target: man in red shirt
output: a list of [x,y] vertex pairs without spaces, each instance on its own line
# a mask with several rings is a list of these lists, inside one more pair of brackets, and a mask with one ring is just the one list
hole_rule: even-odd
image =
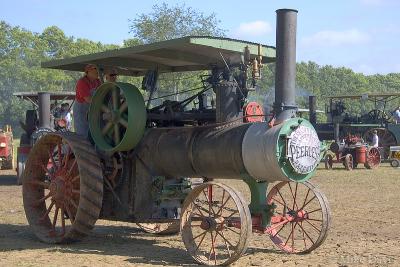
[[73,110],[74,120],[74,124],[75,132],[80,135],[84,136],[86,139],[88,136],[89,127],[88,123],[87,116],[92,95],[96,89],[101,83],[98,77],[98,72],[96,66],[92,64],[85,65],[85,75],[77,81],[76,88],[76,94],[74,106]]

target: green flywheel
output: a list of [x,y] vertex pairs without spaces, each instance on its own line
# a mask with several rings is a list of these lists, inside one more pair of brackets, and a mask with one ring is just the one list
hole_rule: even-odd
[[138,144],[142,137],[145,129],[146,121],[146,110],[143,97],[138,88],[133,85],[128,83],[116,82],[115,83],[107,82],[98,87],[92,99],[88,114],[90,133],[97,147],[102,150],[110,152],[127,151],[132,149]]

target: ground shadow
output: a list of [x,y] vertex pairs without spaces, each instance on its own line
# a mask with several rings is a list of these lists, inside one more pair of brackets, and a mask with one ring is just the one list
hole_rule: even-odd
[[[170,243],[182,240],[180,235],[176,235],[149,239],[150,234],[145,233],[137,228],[126,226],[96,226],[90,235],[82,241],[68,244],[58,244],[54,245],[41,242],[37,239],[28,225],[0,224],[0,252],[29,250],[36,249],[43,249],[50,253],[54,252],[84,254],[122,256],[128,257],[127,262],[137,264],[177,265],[178,266],[198,266],[189,255],[185,249],[171,247]],[[274,249],[251,247],[250,245],[245,255],[260,253],[265,253],[282,254],[283,252]]]
[[176,265],[181,266],[197,266],[189,255],[184,249],[168,246],[169,241],[177,242],[175,240],[180,238],[180,236],[163,237],[161,241],[155,239],[149,240],[149,234],[144,233],[137,228],[121,226],[96,226],[90,235],[82,241],[68,244],[57,245],[47,244],[39,241],[33,233],[30,227],[26,225],[22,225],[0,224],[0,252],[12,251],[30,249],[44,249],[51,253],[54,252],[84,254],[111,255],[124,256],[128,257],[127,261],[131,263],[140,264]]

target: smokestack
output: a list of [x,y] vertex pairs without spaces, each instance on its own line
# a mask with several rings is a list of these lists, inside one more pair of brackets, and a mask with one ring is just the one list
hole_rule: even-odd
[[295,100],[295,90],[296,68],[296,41],[297,19],[297,10],[289,9],[280,9],[276,11],[277,15],[276,36],[276,60],[275,83],[275,95],[274,112],[276,115],[276,123],[278,124],[296,115],[297,106]]
[[309,120],[311,123],[311,124],[315,125],[316,123],[317,118],[316,117],[316,96],[310,95],[309,98]]
[[39,115],[39,127],[42,128],[50,128],[50,93],[46,92],[39,92],[38,95]]

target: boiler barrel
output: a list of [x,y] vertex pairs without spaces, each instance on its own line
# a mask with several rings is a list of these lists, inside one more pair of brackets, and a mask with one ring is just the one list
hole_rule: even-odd
[[271,128],[265,123],[255,123],[241,124],[233,126],[172,128],[166,128],[149,129],[136,149],[138,157],[143,158],[148,169],[153,176],[157,175],[169,177],[198,177],[234,179],[252,178],[261,181],[304,181],[311,177],[320,160],[320,143],[314,128],[307,120],[299,119],[291,119]]

